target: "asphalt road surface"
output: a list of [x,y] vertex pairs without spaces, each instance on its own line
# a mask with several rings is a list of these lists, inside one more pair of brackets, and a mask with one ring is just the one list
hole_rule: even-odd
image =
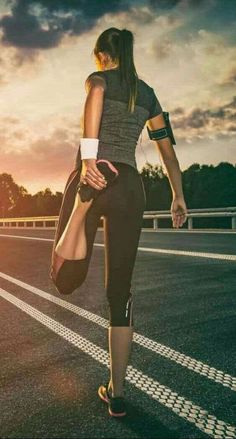
[[55,230],[0,228],[0,378],[1,382],[0,403],[0,438],[7,438],[182,438],[236,438],[236,375],[235,371],[236,357],[236,233],[173,231],[142,231],[133,275],[132,288],[134,299],[134,322],[135,332],[130,361],[127,371],[125,391],[128,403],[128,414],[125,418],[116,419],[109,416],[106,404],[101,401],[97,394],[98,386],[107,380],[109,373],[109,365],[107,331],[108,325],[108,309],[104,286],[104,245],[102,229],[98,229],[88,274],[84,284],[70,296],[59,296],[49,276],[50,259]]

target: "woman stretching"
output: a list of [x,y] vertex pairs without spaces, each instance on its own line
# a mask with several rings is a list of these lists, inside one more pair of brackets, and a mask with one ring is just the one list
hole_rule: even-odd
[[[186,220],[187,209],[184,199],[179,165],[168,130],[162,129],[167,126],[163,114],[162,108],[154,91],[149,85],[138,77],[133,60],[133,34],[127,29],[122,30],[112,27],[101,33],[95,44],[94,53],[97,70],[88,76],[85,83],[87,95],[84,109],[83,132],[76,160],[76,169],[72,172],[66,187],[68,212],[64,214],[62,206],[60,227],[57,232],[58,238],[57,247],[57,264],[62,264],[66,258],[77,260],[79,281],[80,286],[86,277],[92,252],[94,240],[101,216],[104,220],[105,264],[105,286],[109,309],[109,322],[108,337],[110,361],[110,377],[104,385],[100,385],[98,392],[100,398],[108,404],[109,414],[113,416],[125,416],[126,410],[124,388],[126,372],[130,354],[134,328],[133,307],[133,298],[131,288],[132,275],[136,257],[146,202],[146,196],[142,180],[137,168],[135,152],[138,139],[146,123],[152,136],[156,143],[166,168],[173,195],[171,210],[173,227],[181,227]],[[118,175],[111,184],[106,187],[106,180],[96,164],[99,159],[107,160],[118,171]],[[78,181],[99,191],[99,195],[88,201],[82,202],[77,191]]]

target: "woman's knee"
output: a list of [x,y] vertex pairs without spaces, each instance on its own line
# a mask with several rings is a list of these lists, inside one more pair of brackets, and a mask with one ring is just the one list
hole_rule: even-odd
[[133,326],[134,322],[133,315],[133,297],[131,292],[125,294],[121,291],[116,294],[108,294],[107,296],[109,308],[109,318],[110,326]]

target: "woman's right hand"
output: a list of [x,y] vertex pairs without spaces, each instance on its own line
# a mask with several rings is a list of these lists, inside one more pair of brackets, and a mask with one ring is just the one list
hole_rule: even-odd
[[102,190],[107,185],[106,180],[104,176],[99,170],[96,165],[96,159],[83,159],[82,162],[82,168],[81,177],[80,181],[85,184],[88,184],[94,188],[98,190]]

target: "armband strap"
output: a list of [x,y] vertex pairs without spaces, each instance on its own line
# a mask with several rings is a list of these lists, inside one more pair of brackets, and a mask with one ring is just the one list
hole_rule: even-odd
[[166,125],[166,126],[162,128],[155,130],[150,130],[148,126],[147,127],[149,138],[152,140],[159,140],[168,137],[170,137],[172,144],[176,144],[176,143],[172,130],[169,118],[169,112],[167,112],[163,111],[164,121],[165,119]]

